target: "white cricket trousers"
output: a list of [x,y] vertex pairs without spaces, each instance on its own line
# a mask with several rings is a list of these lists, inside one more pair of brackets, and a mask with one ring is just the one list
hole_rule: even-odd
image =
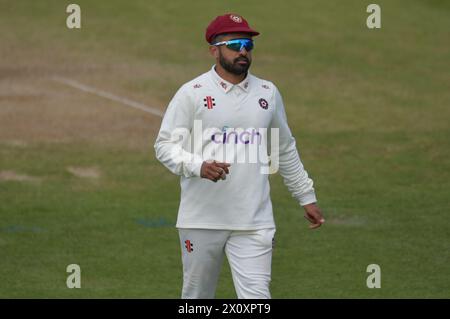
[[271,279],[271,268],[273,241],[275,233],[275,228],[246,231],[237,231],[202,229],[180,229],[179,234],[182,252],[183,274],[183,280],[182,299],[209,299],[214,298],[224,255],[226,255],[229,263],[236,292],[239,299],[266,299],[271,298],[269,287]]

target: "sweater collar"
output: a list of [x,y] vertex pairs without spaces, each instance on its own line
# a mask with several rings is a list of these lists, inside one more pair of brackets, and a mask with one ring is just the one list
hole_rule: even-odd
[[218,86],[221,89],[226,93],[230,91],[236,86],[242,89],[243,91],[248,92],[249,88],[250,77],[250,73],[248,72],[247,71],[247,75],[244,80],[237,84],[233,84],[221,78],[217,73],[215,69],[215,65],[213,65],[210,72],[212,77],[214,81]]

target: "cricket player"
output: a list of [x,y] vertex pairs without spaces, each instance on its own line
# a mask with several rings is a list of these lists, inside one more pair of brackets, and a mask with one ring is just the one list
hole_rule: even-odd
[[209,71],[184,84],[173,97],[166,111],[154,146],[158,160],[172,172],[181,176],[181,196],[176,227],[178,228],[182,253],[183,273],[182,298],[214,298],[221,267],[225,254],[230,265],[235,288],[238,298],[271,298],[270,290],[272,253],[275,231],[268,173],[278,170],[292,195],[304,209],[306,218],[310,221],[312,229],[320,227],[325,221],[318,206],[312,182],[303,166],[296,148],[296,142],[289,128],[283,103],[280,93],[273,83],[250,74],[249,69],[252,62],[253,37],[259,35],[241,15],[229,13],[215,18],[207,27],[205,37],[215,63]]

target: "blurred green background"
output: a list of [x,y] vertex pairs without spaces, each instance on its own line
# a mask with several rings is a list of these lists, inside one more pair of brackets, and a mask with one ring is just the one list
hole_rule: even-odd
[[[244,16],[261,34],[256,39],[251,73],[274,82],[283,95],[290,125],[297,142],[304,165],[313,179],[320,204],[328,223],[318,231],[308,231],[302,209],[290,195],[279,176],[271,176],[272,198],[277,226],[276,246],[273,259],[272,298],[450,298],[449,252],[450,130],[450,35],[450,1],[376,1],[381,7],[382,28],[371,30],[366,27],[368,1],[173,1],[141,0],[75,1],[81,6],[82,29],[70,31],[66,26],[66,6],[73,1],[39,0],[0,2],[0,298],[180,298],[182,273],[178,234],[174,227],[179,199],[178,177],[171,174],[154,157],[153,145],[161,118],[73,89],[51,79],[59,75],[163,110],[180,85],[208,70],[213,62],[204,39],[205,26],[216,16],[230,11]],[[228,266],[225,261],[216,297],[236,298]],[[66,266],[73,263],[82,266],[82,289],[66,288]],[[382,289],[367,289],[368,264],[380,264]]]

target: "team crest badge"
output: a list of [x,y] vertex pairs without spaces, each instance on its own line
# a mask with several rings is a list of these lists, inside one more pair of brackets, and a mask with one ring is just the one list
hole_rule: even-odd
[[260,98],[258,102],[260,103],[258,104],[262,107],[260,108],[267,109],[268,109],[269,104],[268,103],[265,99],[261,98]]
[[230,19],[236,23],[242,23],[242,18],[240,16],[236,15],[230,15]]

